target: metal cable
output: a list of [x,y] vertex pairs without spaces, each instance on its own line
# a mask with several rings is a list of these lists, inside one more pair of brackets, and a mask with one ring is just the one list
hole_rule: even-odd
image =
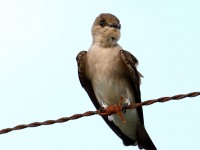
[[[102,116],[110,115],[116,113],[117,113],[122,110],[122,108],[119,103],[119,105],[114,105],[108,108],[108,109],[106,108],[103,112],[98,110],[94,111],[88,111],[82,114],[75,114],[69,117],[66,117],[60,118],[56,120],[49,120],[42,122],[35,122],[28,124],[24,124],[18,125],[12,128],[7,128],[0,130],[0,134],[4,134],[10,132],[14,130],[19,130],[30,127],[37,127],[43,125],[51,125],[57,123],[61,123],[66,122],[70,120],[73,120],[78,119],[82,117],[90,116],[98,114]],[[193,92],[191,93],[185,94],[181,94],[169,97],[164,97],[156,99],[144,101],[144,102],[132,104],[126,107],[126,109],[133,109],[138,107],[145,106],[153,104],[157,102],[166,102],[170,100],[179,100],[188,97],[193,98],[191,97],[199,96],[200,94],[200,92]]]

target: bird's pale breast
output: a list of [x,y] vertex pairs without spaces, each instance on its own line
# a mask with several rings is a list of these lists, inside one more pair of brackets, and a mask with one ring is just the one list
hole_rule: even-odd
[[[94,91],[97,98],[100,104],[103,100],[107,105],[119,104],[120,95],[129,99],[132,104],[135,100],[134,91],[131,84],[130,84],[127,71],[122,61],[119,53],[121,48],[120,46],[117,47],[104,49],[96,47],[90,47],[92,48],[88,51],[87,58],[87,75],[91,80]],[[133,139],[135,139],[136,135],[136,126],[139,121],[139,118],[136,110],[127,110],[127,111],[124,115],[127,123],[123,124],[121,119],[116,115],[112,115],[113,121],[121,130],[123,132],[128,136]]]

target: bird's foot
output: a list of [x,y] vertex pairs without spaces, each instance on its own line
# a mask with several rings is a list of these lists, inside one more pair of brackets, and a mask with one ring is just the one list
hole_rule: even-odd
[[[102,99],[101,102],[101,107],[99,109],[100,112],[103,113],[109,113],[110,109],[109,111],[110,107],[109,109],[110,105],[109,107]],[[113,117],[111,116],[112,115],[108,116],[108,119],[109,121],[113,121]]]
[[108,119],[110,120],[108,121],[113,121],[113,117],[110,115],[117,113],[117,114],[121,119],[124,124],[126,124],[126,121],[122,113],[124,99],[121,95],[120,99],[119,104],[112,105],[108,106],[104,101],[101,102],[101,106],[99,110],[102,114],[109,114]]
[[101,107],[99,109],[100,112],[102,113],[106,111],[106,109],[108,106],[102,99],[101,102]]
[[122,111],[125,115],[127,107],[128,106],[131,104],[129,99],[127,98],[128,97],[124,98],[121,96],[123,98],[122,105]]
[[118,115],[121,119],[124,124],[126,124],[126,121],[122,113],[123,111],[124,113],[123,109],[124,111],[124,100],[123,96],[120,96],[119,104],[118,107],[119,109],[120,110],[116,111]]

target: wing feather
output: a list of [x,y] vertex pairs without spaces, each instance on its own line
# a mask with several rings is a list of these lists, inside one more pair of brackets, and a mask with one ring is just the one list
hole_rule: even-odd
[[[137,70],[138,61],[130,52],[123,50],[121,50],[121,57],[124,62],[126,66],[128,71],[129,71],[130,81],[132,84],[133,88],[135,92],[136,100],[137,103],[140,103],[141,101],[140,85],[141,81],[141,77],[143,77]],[[138,146],[141,150],[143,148],[145,149],[152,150],[156,150],[156,148],[154,144],[148,134],[144,126],[144,121],[142,107],[138,107],[140,108],[136,108],[137,111],[139,115],[141,123],[137,127],[137,138]]]
[[[140,103],[141,101],[140,85],[141,81],[141,77],[143,77],[137,70],[138,61],[130,52],[123,50],[120,51],[121,57],[126,66],[127,70],[129,73],[130,81],[132,84],[132,86],[135,92],[136,99],[136,103]],[[142,124],[144,125],[144,121],[142,107],[137,108],[135,109],[137,110]]]
[[87,55],[87,51],[83,51],[79,52],[79,53],[76,58],[78,67],[78,74],[80,82],[82,86],[85,90],[89,96],[96,108],[98,109],[100,108],[100,104],[99,104],[94,92],[91,82],[86,76],[85,73],[85,67]]

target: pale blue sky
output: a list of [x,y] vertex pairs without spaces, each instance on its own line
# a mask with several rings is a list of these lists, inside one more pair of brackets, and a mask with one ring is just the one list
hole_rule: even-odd
[[[114,13],[121,21],[122,26],[120,44],[124,49],[129,51],[137,57],[140,63],[138,69],[144,76],[141,87],[142,96],[142,100],[145,100],[178,94],[187,93],[200,90],[200,83],[199,79],[200,75],[200,63],[199,59],[200,55],[200,2],[196,0],[175,0],[161,1],[157,0],[147,1],[141,0],[117,1],[113,0],[107,1],[101,1],[87,0],[81,1],[47,0],[36,0],[32,1],[20,0],[0,0],[0,101],[1,105],[0,114],[0,128],[12,127],[19,124],[58,118],[84,112],[90,110],[95,110],[85,91],[82,88],[78,79],[76,61],[75,59],[78,52],[82,50],[87,50],[91,44],[91,26],[96,16],[104,12]],[[11,132],[0,136],[0,149],[3,150],[33,150],[37,149],[52,150],[58,149],[63,150],[69,149],[78,150],[82,149],[87,150],[115,149],[126,150],[137,149],[137,147],[125,147],[120,140],[109,128],[99,116],[94,116],[55,125],[32,128]],[[187,98],[181,101],[173,101],[161,104],[156,104],[143,108],[146,128],[153,141],[159,150],[179,149],[186,150],[199,148],[200,120],[200,97],[191,98]]]

